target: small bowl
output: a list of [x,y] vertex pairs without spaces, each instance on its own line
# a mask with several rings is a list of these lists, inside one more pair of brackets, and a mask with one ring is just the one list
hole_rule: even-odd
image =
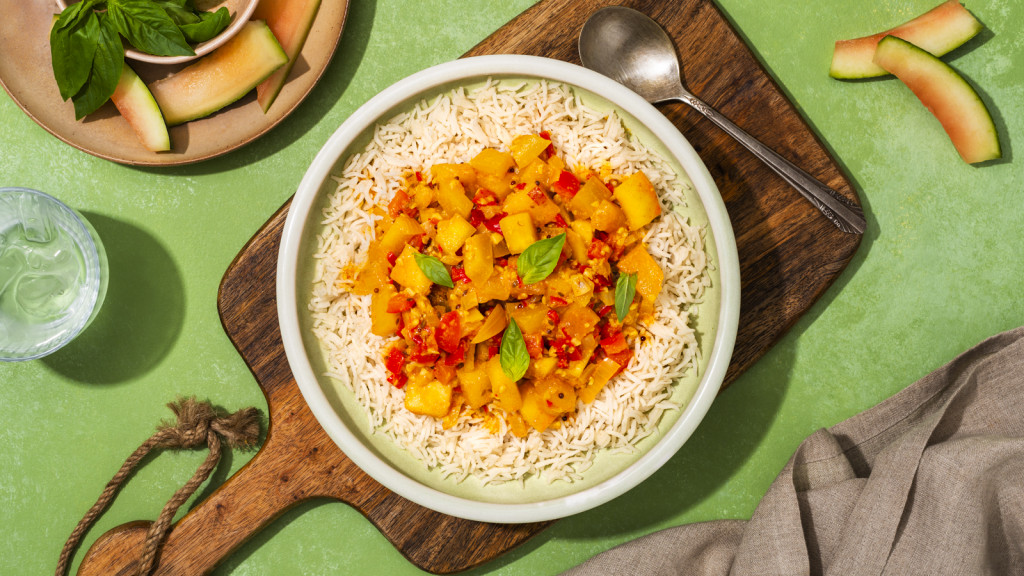
[[[564,517],[598,506],[626,492],[654,473],[678,451],[706,414],[725,377],[736,338],[740,299],[740,276],[735,239],[723,200],[704,164],[676,127],[660,112],[632,91],[590,70],[558,60],[530,56],[498,55],[460,59],[433,67],[406,78],[379,93],[350,116],[327,141],[306,172],[291,203],[283,231],[277,270],[278,314],[285,351],[300,390],[316,418],[340,449],[366,473],[394,492],[425,507],[456,517],[485,522],[508,523],[538,522]],[[707,251],[713,262],[712,283],[696,321],[702,357],[699,371],[685,375],[674,389],[684,408],[662,417],[655,432],[640,443],[638,453],[628,455],[602,453],[577,481],[549,483],[538,476],[495,486],[468,478],[460,482],[427,468],[385,434],[373,431],[364,410],[345,385],[324,376],[325,366],[320,344],[311,331],[312,319],[308,307],[312,286],[314,253],[326,196],[338,186],[332,178],[351,154],[363,148],[373,135],[374,126],[454,88],[478,86],[489,79],[512,82],[545,80],[566,85],[588,105],[599,110],[614,110],[634,135],[689,177],[694,189],[686,198],[692,221],[705,227]]]
[[[125,52],[125,57],[133,60],[162,65],[182,64],[199,58],[211,52],[222,45],[235,35],[252,15],[257,5],[259,0],[199,0],[196,6],[205,11],[214,11],[222,7],[226,7],[232,16],[232,20],[228,27],[212,39],[194,46],[195,56],[157,56],[144,53],[129,47]],[[65,0],[56,0],[59,7],[62,11],[70,4],[76,3]]]

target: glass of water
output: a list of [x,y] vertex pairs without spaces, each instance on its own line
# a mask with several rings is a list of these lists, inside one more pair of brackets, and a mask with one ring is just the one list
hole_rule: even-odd
[[72,340],[92,321],[102,302],[106,288],[106,258],[101,242],[89,223],[78,213],[50,195],[26,188],[0,188],[0,361],[30,360],[52,353]]

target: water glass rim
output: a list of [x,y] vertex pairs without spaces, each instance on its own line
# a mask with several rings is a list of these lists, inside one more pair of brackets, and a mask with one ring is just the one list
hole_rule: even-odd
[[55,196],[36,189],[18,186],[1,186],[0,191],[0,199],[18,194],[29,194],[38,196],[53,204],[68,217],[75,230],[69,230],[73,240],[82,252],[85,276],[84,286],[88,299],[86,303],[89,313],[80,315],[63,337],[40,349],[21,353],[0,349],[0,362],[12,362],[33,360],[49,355],[63,347],[79,335],[93,319],[101,302],[101,294],[104,290],[103,273],[100,252],[102,246],[95,231],[89,222],[76,210]]

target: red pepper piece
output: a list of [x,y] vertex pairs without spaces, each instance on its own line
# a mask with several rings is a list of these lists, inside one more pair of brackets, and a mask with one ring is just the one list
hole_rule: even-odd
[[534,187],[528,193],[528,195],[531,199],[535,203],[539,205],[545,203],[548,199],[544,192],[538,188]]
[[622,372],[628,364],[633,355],[633,350],[627,348],[625,351],[613,354],[607,354],[607,357],[619,364],[621,368],[615,373],[617,374]]
[[564,170],[559,175],[558,179],[551,185],[552,190],[561,196],[570,199],[574,197],[580,188],[580,183],[577,177],[571,172]]
[[406,383],[409,377],[403,372],[395,374],[389,374],[386,380],[397,388],[401,389]]
[[554,219],[554,223],[559,227],[564,228],[570,227],[561,214],[556,214]]
[[465,272],[464,266],[458,265],[451,269],[451,277],[453,281],[463,284],[468,283],[471,281]]
[[630,350],[624,336],[621,332],[616,332],[615,334],[607,338],[600,340],[599,344],[609,355],[622,353],[624,351]]
[[560,320],[560,317],[557,311],[553,310],[549,310],[546,315],[551,322],[553,326],[557,326]]
[[395,218],[401,214],[407,207],[409,200],[408,194],[403,188],[397,191],[388,205],[388,214],[393,218]]
[[436,335],[438,346],[443,350],[450,353],[456,352],[459,346],[459,342],[461,337],[461,324],[458,312],[452,311],[443,315],[438,323]]
[[528,334],[522,336],[528,353],[531,358],[540,358],[543,354],[543,342],[541,334]]
[[500,212],[491,218],[486,220],[484,223],[485,228],[493,232],[497,233],[502,234],[500,223],[501,219],[502,219],[508,215],[504,212]]
[[504,332],[496,335],[489,340],[488,351],[488,359],[500,353],[500,347],[502,339]]
[[391,313],[401,313],[409,310],[413,308],[416,301],[403,294],[397,294],[389,299],[386,309],[386,312]]
[[571,338],[567,335],[563,328],[563,337],[552,342],[550,347],[553,349],[558,360],[558,366],[561,368],[567,368],[570,360],[579,360],[582,356],[578,347],[573,344]]
[[549,299],[550,303],[557,306],[568,306],[569,302],[561,297],[555,296],[550,296]]
[[406,362],[405,357],[401,350],[395,348],[391,348],[385,360],[385,366],[388,371],[392,373],[400,373]]
[[485,222],[486,219],[482,211],[475,207],[471,210],[469,222],[472,226],[477,227]]
[[396,218],[401,214],[406,211],[410,198],[408,194],[403,188],[397,191],[388,205],[388,213],[392,218]]
[[425,353],[421,351],[417,351],[410,354],[409,359],[410,361],[422,364],[434,364],[439,358],[441,354],[435,353]]
[[386,258],[388,262],[391,266],[394,266],[397,260],[397,255],[393,252],[388,251],[386,255]]
[[598,292],[603,291],[607,289],[612,285],[611,280],[607,276],[601,275],[595,275],[593,280],[595,287],[595,291]]
[[460,344],[456,350],[456,351],[443,357],[441,361],[442,363],[450,366],[454,366],[465,361],[466,349],[467,351],[465,344]]
[[603,306],[598,312],[598,317],[604,318],[610,315],[614,310],[614,306],[610,305]]
[[456,371],[453,365],[451,365],[446,362],[447,358],[443,357],[441,362],[436,365],[433,372],[435,378],[444,384],[447,384],[453,380],[456,375]]
[[606,243],[599,239],[595,236],[588,248],[587,254],[589,259],[593,260],[606,259],[611,253],[611,249]]

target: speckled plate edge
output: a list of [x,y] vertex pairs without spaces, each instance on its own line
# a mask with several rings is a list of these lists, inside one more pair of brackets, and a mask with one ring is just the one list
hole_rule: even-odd
[[[313,414],[346,455],[372,477],[396,493],[423,506],[453,516],[483,522],[518,523],[552,520],[584,511],[625,493],[655,472],[686,442],[710,407],[724,379],[734,345],[738,324],[740,285],[738,258],[734,234],[721,196],[705,165],[676,127],[651,105],[629,90],[579,66],[546,58],[502,55],[468,58],[442,64],[413,75],[387,88],[358,110],[335,132],[312,163],[299,186],[284,226],[277,273],[277,303],[284,347],[297,383]],[[350,143],[387,111],[415,94],[459,79],[504,74],[549,78],[593,92],[626,111],[648,127],[678,161],[689,176],[705,208],[719,258],[721,302],[713,344],[706,353],[710,359],[693,398],[675,424],[661,438],[659,442],[625,470],[603,482],[568,495],[545,500],[520,503],[481,502],[428,487],[387,462],[342,422],[315,373],[304,340],[297,309],[299,253],[311,211],[331,172]]]
[[[309,94],[322,77],[338,46],[347,14],[349,0],[323,0],[306,42],[279,96],[266,115],[260,107],[253,91],[234,104],[208,117],[171,128],[170,133],[172,148],[171,152],[155,153],[145,149],[131,128],[110,103],[81,121],[75,121],[72,102],[61,100],[51,69],[48,35],[56,5],[45,0],[0,0],[0,55],[0,84],[16,104],[41,127],[71,146],[100,158],[123,164],[139,166],[179,166],[204,161],[233,151],[264,135],[292,113]],[[132,65],[143,78],[151,79],[166,74],[167,68],[133,61]]]

